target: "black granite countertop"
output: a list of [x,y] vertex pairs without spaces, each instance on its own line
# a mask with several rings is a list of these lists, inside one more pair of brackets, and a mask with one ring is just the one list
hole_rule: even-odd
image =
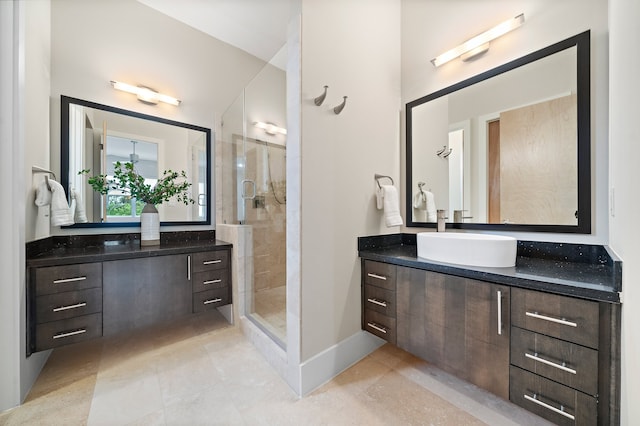
[[185,232],[161,234],[161,245],[149,246],[140,246],[139,234],[105,235],[95,235],[53,237],[27,244],[27,250],[26,267],[35,267],[106,261],[198,252],[205,250],[214,250],[233,247],[230,243],[215,239],[215,232]]
[[414,234],[395,234],[384,236],[362,237],[358,239],[359,257],[366,259],[496,283],[599,301],[620,303],[619,292],[621,290],[622,262],[604,246],[558,243],[544,243],[525,241],[518,241],[518,254],[515,267],[499,268],[489,268],[458,265],[427,260],[417,257],[417,248]]

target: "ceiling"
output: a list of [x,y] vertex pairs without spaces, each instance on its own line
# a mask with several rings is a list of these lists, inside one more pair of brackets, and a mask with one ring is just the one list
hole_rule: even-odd
[[286,41],[287,27],[291,0],[137,0],[156,10],[218,39],[232,45],[268,62],[282,49]]

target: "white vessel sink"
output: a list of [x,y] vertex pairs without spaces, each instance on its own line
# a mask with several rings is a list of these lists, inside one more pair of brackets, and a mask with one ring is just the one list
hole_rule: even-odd
[[486,267],[512,267],[516,265],[517,241],[514,237],[481,234],[463,233],[423,232],[417,234],[417,254],[419,258],[435,261],[462,265]]

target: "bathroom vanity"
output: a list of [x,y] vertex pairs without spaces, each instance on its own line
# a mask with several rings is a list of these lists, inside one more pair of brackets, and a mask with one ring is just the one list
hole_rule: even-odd
[[505,268],[472,267],[429,261],[417,257],[415,234],[391,235],[359,238],[358,246],[362,264],[362,328],[452,374],[491,392],[559,425],[619,425],[620,382],[620,306],[621,262],[604,247],[567,244],[518,242],[517,266]]
[[27,247],[27,354],[102,336],[107,336],[171,321],[231,303],[230,244],[215,240],[215,234],[208,232],[162,233],[163,240],[159,246],[140,246],[139,235],[51,237],[45,240],[32,243]]

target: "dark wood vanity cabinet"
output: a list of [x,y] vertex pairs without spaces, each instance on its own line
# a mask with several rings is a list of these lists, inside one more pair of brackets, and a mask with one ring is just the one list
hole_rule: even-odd
[[127,330],[145,327],[161,322],[174,320],[192,313],[192,289],[188,274],[189,270],[189,257],[185,254],[167,256],[149,257],[140,259],[120,260],[103,262],[103,334],[107,336],[120,333]]
[[150,256],[55,266],[30,267],[27,272],[29,277],[28,303],[27,354],[102,336],[108,336],[175,320],[202,311],[231,303],[230,246],[218,249],[178,254]]
[[401,269],[393,265],[370,261],[363,261],[363,299],[362,304],[363,308],[362,323],[363,329],[394,344],[396,343],[396,270]]
[[506,399],[509,394],[509,336],[510,330],[509,287],[412,268],[397,267],[397,346],[420,357],[453,374]]
[[515,403],[559,425],[580,425],[615,424],[609,414],[615,411],[610,409],[611,375],[601,373],[610,369],[611,315],[611,305],[602,303],[523,289],[512,289],[512,329],[510,374],[511,378],[510,400]]
[[200,312],[231,303],[230,265],[229,252],[219,250],[193,254],[190,260],[191,270],[190,275],[192,279],[193,299],[192,308],[193,312]]
[[102,334],[102,263],[87,263],[37,268],[33,270],[31,276],[32,289],[28,309],[31,319],[28,327],[31,335],[36,337],[29,342],[29,350],[34,351],[39,351],[98,337]]

